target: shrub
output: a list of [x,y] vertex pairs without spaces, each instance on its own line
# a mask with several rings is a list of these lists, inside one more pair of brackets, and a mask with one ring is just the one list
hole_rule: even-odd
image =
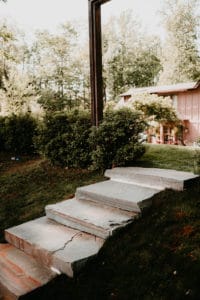
[[109,110],[105,113],[104,119],[98,128],[92,128],[91,124],[90,115],[88,112],[78,111],[73,111],[69,113],[59,113],[55,115],[47,115],[42,123],[39,134],[36,139],[36,144],[42,154],[46,156],[52,163],[63,167],[76,168],[87,168],[92,165],[92,169],[104,169],[116,165],[120,166],[131,164],[144,153],[144,147],[138,143],[138,133],[142,131],[144,127],[144,123],[140,121],[138,113],[136,113],[128,109],[122,109],[117,111]]
[[32,154],[35,153],[35,149],[33,141],[34,135],[36,134],[37,128],[37,121],[28,114],[24,114],[26,115],[18,115],[20,116],[14,115],[8,117],[2,118],[1,117],[0,124],[0,130],[1,150],[16,155],[28,154]]
[[69,124],[67,116],[63,113],[58,113],[60,114],[47,114],[44,119],[39,125],[38,134],[34,141],[35,143],[36,148],[43,154],[48,155],[48,145],[50,141],[56,139],[54,138],[58,138],[64,134],[69,130]]
[[107,168],[111,168],[113,166],[124,166],[132,164],[138,158],[144,153],[144,148],[138,141],[138,134],[143,131],[144,127],[144,123],[140,119],[140,114],[126,108],[114,111],[109,109],[105,114],[104,119],[98,128],[93,128],[91,133],[90,140],[93,149],[92,156],[93,168],[103,170]]
[[5,151],[5,118],[1,117],[0,118],[0,151]]
[[91,164],[90,154],[89,137],[91,125],[90,114],[85,112],[79,111],[73,111],[70,113],[65,113],[54,115],[49,115],[45,117],[44,123],[40,131],[38,138],[36,139],[36,143],[42,153],[54,164],[74,168],[84,168]]

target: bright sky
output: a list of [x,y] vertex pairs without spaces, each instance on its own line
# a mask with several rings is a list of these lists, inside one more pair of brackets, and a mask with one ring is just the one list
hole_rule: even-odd
[[[45,29],[54,30],[59,24],[69,20],[80,20],[87,19],[88,15],[88,0],[7,0],[6,4],[0,2],[0,19],[5,18],[12,22],[19,24],[21,28],[27,32],[37,29]],[[158,15],[157,11],[161,8],[162,1],[158,0],[112,0],[102,6],[102,17],[103,23],[110,15],[118,15],[123,11],[127,9],[132,9],[135,14],[140,17],[141,21],[147,29],[152,32],[160,32]]]

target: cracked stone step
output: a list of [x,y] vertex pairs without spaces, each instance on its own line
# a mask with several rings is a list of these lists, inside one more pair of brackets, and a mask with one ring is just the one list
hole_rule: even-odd
[[0,244],[0,293],[1,299],[12,300],[17,299],[22,296],[27,294],[36,289],[44,285],[53,279],[56,275],[54,272],[38,263],[34,258],[28,255],[11,245],[7,244]]
[[131,183],[140,185],[144,186],[148,186],[160,189],[164,188],[168,188],[181,191],[193,184],[199,181],[199,176],[189,172],[184,172],[180,171],[170,170],[154,168],[130,167],[120,167],[107,170],[106,169],[105,176],[111,179],[111,180],[115,180],[121,182]]
[[98,236],[102,238],[106,238],[111,235],[119,228],[124,227],[134,219],[138,214],[133,212],[123,211],[123,210],[102,205],[100,206],[94,202],[84,201],[80,201],[74,198],[74,199],[67,200],[53,205],[49,205],[45,207],[47,217],[67,226]]
[[113,181],[109,180],[102,182],[82,187],[77,188],[76,193],[76,199],[81,200],[85,200],[97,202],[103,204],[110,206],[119,208],[124,210],[133,211],[137,213],[141,212],[143,208],[152,205],[152,199],[154,195],[160,192],[160,189],[153,188],[140,186],[128,183]]
[[37,261],[46,266],[53,269],[58,272],[67,274],[69,277],[73,277],[76,272],[78,272],[85,263],[87,259],[97,254],[104,243],[105,240],[62,225],[45,217],[43,217],[6,230],[5,231],[5,237],[8,242],[14,246],[22,250],[26,253],[33,256]]

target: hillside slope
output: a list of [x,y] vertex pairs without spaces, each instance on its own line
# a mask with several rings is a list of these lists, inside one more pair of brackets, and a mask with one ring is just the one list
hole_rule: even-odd
[[[106,299],[131,300],[143,300],[199,299],[200,291],[199,279],[200,273],[200,187],[196,186],[187,191],[179,192],[168,190],[157,196],[157,205],[143,212],[143,218],[138,219],[125,230],[119,231],[117,235],[109,239],[93,262],[88,262],[87,266],[79,276],[72,280],[64,276],[59,277],[49,284],[25,299],[72,300],[102,300]],[[28,162],[17,167],[10,162],[0,175],[0,219],[1,229],[23,222],[27,219],[31,219],[43,214],[43,209],[46,204],[56,202],[73,194],[77,186],[99,181],[103,179],[101,175],[93,172],[80,170],[64,170],[50,166],[46,161],[35,159],[32,163]],[[188,171],[193,171],[194,162],[193,158],[194,152],[187,156],[187,149],[182,149],[180,153],[178,148],[172,148],[166,147],[150,147],[140,163],[157,167],[162,163],[163,167],[167,166]],[[176,153],[177,160],[170,152]],[[184,164],[180,157],[184,154]]]

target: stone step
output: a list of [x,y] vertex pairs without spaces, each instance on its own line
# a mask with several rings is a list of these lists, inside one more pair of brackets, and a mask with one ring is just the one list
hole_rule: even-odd
[[80,201],[74,198],[74,199],[67,200],[53,205],[49,205],[45,207],[47,217],[56,221],[62,224],[85,232],[98,236],[102,238],[106,238],[111,235],[119,228],[125,226],[133,220],[138,214],[133,212],[129,212],[107,206],[102,205],[100,206],[94,202],[86,201]]
[[0,293],[2,299],[10,300],[17,299],[22,296],[27,294],[36,289],[42,286],[48,282],[56,276],[54,272],[38,263],[35,259],[9,244],[0,244]]
[[43,217],[6,230],[5,231],[5,237],[8,242],[14,246],[22,250],[26,253],[36,258],[38,262],[58,272],[67,274],[69,277],[73,277],[76,272],[78,272],[87,260],[89,258],[97,254],[99,250],[102,246],[105,240],[67,227],[60,224],[45,217]]
[[124,210],[133,211],[137,213],[141,212],[141,209],[152,204],[152,197],[156,194],[160,192],[160,190],[153,188],[145,187],[127,183],[109,180],[102,182],[82,187],[77,188],[76,193],[76,199],[81,200],[85,200],[92,201],[111,206],[119,208]]
[[152,168],[130,167],[119,167],[107,170],[104,175],[112,180],[117,180],[115,181],[130,183],[153,187],[158,189],[167,188],[181,191],[182,190],[199,181],[199,176],[189,172],[186,172],[171,170]]

